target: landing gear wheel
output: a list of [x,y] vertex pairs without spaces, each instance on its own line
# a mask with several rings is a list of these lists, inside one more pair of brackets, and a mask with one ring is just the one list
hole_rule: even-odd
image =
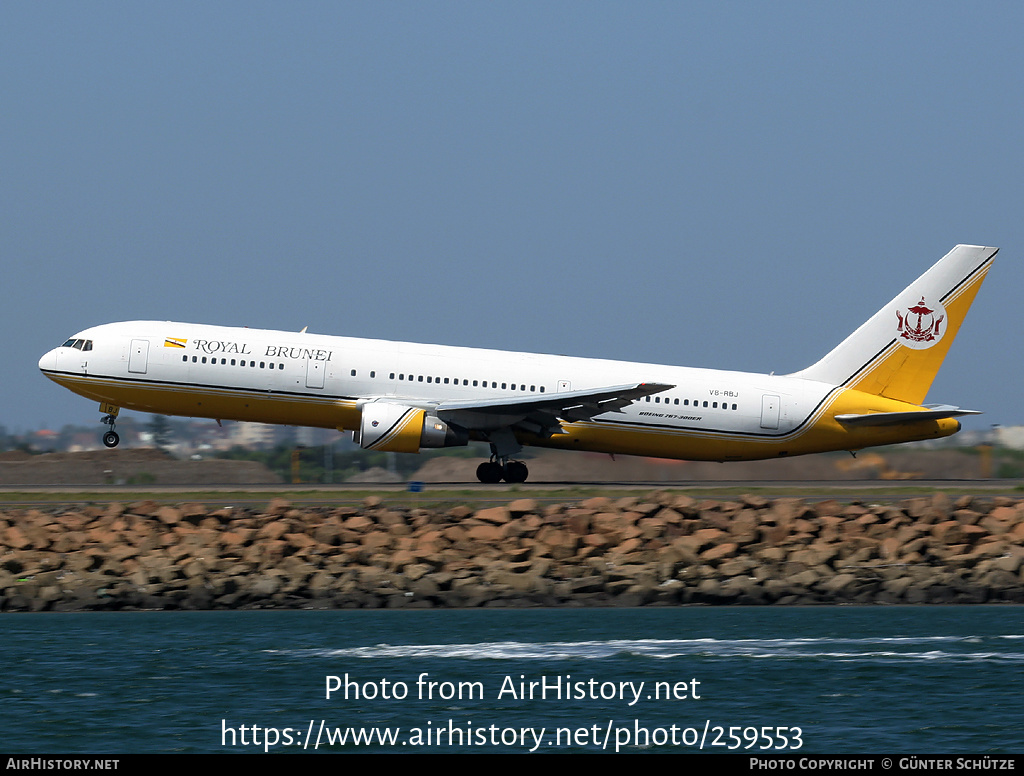
[[509,484],[525,482],[528,476],[528,468],[522,461],[509,461],[506,465],[504,471],[504,480]]
[[481,483],[492,484],[500,482],[504,473],[500,463],[494,462],[483,462],[477,467],[476,476]]
[[108,426],[109,430],[103,434],[102,439],[104,445],[109,448],[117,447],[119,440],[119,436],[115,431],[116,414],[108,414],[101,418],[101,423]]

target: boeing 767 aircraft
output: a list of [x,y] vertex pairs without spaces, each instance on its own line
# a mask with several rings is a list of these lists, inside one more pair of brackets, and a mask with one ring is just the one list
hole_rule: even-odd
[[352,430],[354,440],[366,449],[407,452],[487,441],[492,457],[477,467],[481,482],[524,482],[529,472],[515,457],[525,445],[692,460],[753,460],[937,438],[959,431],[957,416],[976,413],[948,405],[921,405],[996,254],[998,248],[958,245],[817,363],[791,375],[762,374],[253,329],[154,321],[112,323],[85,329],[42,357],[38,365],[46,376],[76,393],[99,402],[107,447],[119,444],[114,422],[121,407],[151,413]]

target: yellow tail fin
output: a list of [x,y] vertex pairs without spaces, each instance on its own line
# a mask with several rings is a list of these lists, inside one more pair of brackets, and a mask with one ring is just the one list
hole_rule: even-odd
[[825,382],[918,405],[922,403],[990,267],[998,248],[958,245],[820,361],[792,376]]

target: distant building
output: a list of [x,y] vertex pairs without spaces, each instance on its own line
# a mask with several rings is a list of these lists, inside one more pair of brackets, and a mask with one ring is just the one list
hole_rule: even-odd
[[41,429],[31,434],[30,448],[36,451],[48,451],[56,449],[57,443],[59,436],[58,432],[47,429]]
[[996,445],[1008,448],[1020,450],[1024,449],[1024,426],[996,426],[993,430],[993,440]]
[[231,424],[229,435],[229,439],[232,446],[237,446],[257,449],[273,447],[275,439],[275,426],[269,424],[249,423],[240,422]]

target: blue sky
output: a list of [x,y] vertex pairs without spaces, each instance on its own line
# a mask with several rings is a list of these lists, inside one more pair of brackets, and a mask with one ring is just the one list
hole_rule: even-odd
[[541,2],[295,3],[9,2],[0,7],[0,215],[4,297],[0,424],[15,429],[98,422],[97,407],[42,378],[35,364],[42,353],[87,326],[116,320],[169,319],[589,356],[729,369],[789,372],[814,362],[958,242],[1003,248],[928,399],[986,411],[966,427],[1021,423],[1022,167],[1024,5],[1012,3],[875,2],[671,3]]

